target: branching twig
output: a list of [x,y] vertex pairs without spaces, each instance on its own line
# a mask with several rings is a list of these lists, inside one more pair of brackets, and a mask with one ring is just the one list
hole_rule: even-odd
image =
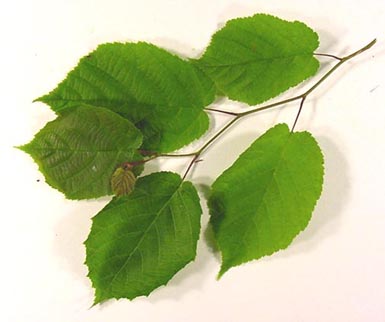
[[184,181],[193,166],[204,151],[220,136],[236,122],[245,116],[257,113],[258,112],[301,99],[299,109],[291,130],[293,132],[296,125],[307,97],[311,93],[318,87],[333,73],[343,64],[349,60],[371,48],[376,42],[376,38],[368,44],[355,52],[344,57],[339,57],[334,55],[315,53],[314,55],[331,57],[339,61],[312,86],[302,94],[294,97],[253,109],[243,112],[232,112],[210,108],[206,108],[207,111],[217,112],[233,116],[233,118],[198,150],[194,152],[183,154],[158,154],[147,159],[144,161],[146,162],[157,157],[193,157],[188,166],[183,176]]

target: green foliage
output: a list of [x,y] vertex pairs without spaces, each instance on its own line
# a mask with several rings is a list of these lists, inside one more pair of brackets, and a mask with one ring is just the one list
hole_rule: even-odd
[[133,192],[128,196],[114,198],[103,210],[94,217],[91,232],[85,244],[87,249],[87,256],[86,263],[89,268],[89,275],[96,290],[95,303],[111,298],[125,298],[132,299],[140,295],[147,295],[156,288],[167,283],[174,274],[195,258],[197,241],[199,237],[201,210],[199,198],[195,189],[191,183],[182,181],[178,175],[170,172],[161,172],[139,178]]
[[[198,138],[209,128],[209,119],[204,108],[214,101],[215,93],[253,105],[274,97],[316,73],[319,63],[314,57],[314,51],[318,46],[318,35],[303,23],[285,21],[268,15],[258,14],[251,17],[231,20],[214,35],[210,44],[200,59],[183,59],[156,46],[142,42],[104,44],[85,57],[52,92],[37,99],[48,104],[58,115],[57,119],[47,124],[32,141],[20,148],[31,155],[44,175],[48,184],[61,191],[70,199],[94,198],[111,194],[116,195],[109,204],[93,218],[91,233],[85,243],[89,276],[95,289],[95,304],[111,298],[132,298],[148,294],[171,279],[174,274],[195,258],[200,229],[201,208],[199,198],[193,185],[185,180],[193,166],[210,145],[234,123],[243,117],[269,108],[300,100],[300,106],[292,131],[284,123],[273,127],[258,139],[214,182],[208,204],[216,241],[222,255],[222,264],[219,277],[232,267],[273,253],[288,246],[296,235],[306,227],[322,190],[323,174],[323,156],[315,140],[309,132],[293,132],[306,99],[323,81],[344,63],[373,46],[376,40],[348,56],[323,55],[339,60],[336,64],[303,94],[245,112],[235,113],[208,108],[209,112],[220,112],[230,114],[232,119],[197,150],[186,154],[164,154],[180,148]],[[160,172],[138,178],[147,162],[159,157],[183,156],[191,158],[183,177],[171,172]]]
[[228,22],[225,27],[215,33],[209,46],[206,50],[202,58],[197,61],[198,65],[215,83],[220,92],[232,99],[254,105],[272,98],[316,73],[319,63],[313,56],[313,52],[319,45],[317,34],[304,24],[300,22],[289,22],[264,14],[258,14],[251,17],[234,19]]
[[142,144],[142,134],[131,122],[106,109],[98,107],[88,107],[84,106],[66,110],[56,119],[48,123],[35,137],[30,143],[20,147],[20,149],[30,154],[39,166],[40,170],[44,175],[48,184],[64,193],[68,199],[85,199],[101,197],[112,193],[110,183],[111,177],[117,165],[126,161],[133,161],[134,157],[138,157],[136,150]]
[[199,70],[192,64],[162,49],[148,43],[140,42],[138,43],[116,43],[100,45],[97,49],[80,60],[79,64],[68,75],[52,92],[37,99],[50,105],[55,112],[59,113],[82,104],[107,108],[134,122],[144,133],[143,149],[162,152],[172,151],[181,147],[200,137],[208,128],[208,118],[202,109],[214,100],[215,94],[213,83]]
[[291,133],[286,124],[279,124],[268,131],[258,139],[238,158],[236,162],[219,177],[212,186],[212,193],[208,202],[216,240],[222,255],[222,266],[219,274],[220,276],[230,268],[248,261],[262,257],[287,247],[292,241],[295,236],[307,226],[316,202],[321,194],[323,178],[323,159],[321,151],[314,138],[307,132],[301,132]]
[[132,168],[133,167],[128,164],[124,164],[124,165],[118,167],[113,174],[111,178],[111,187],[114,194],[114,195],[118,196],[127,195],[131,193],[134,188],[136,181],[136,177],[133,171],[132,172]]

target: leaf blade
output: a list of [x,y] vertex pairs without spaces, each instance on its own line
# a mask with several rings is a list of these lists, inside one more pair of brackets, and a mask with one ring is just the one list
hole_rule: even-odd
[[319,66],[318,60],[313,57],[313,53],[319,44],[317,34],[304,24],[298,21],[290,22],[265,14],[257,14],[251,17],[239,18],[228,21],[223,28],[213,35],[212,40],[202,57],[195,62],[216,84],[218,91],[232,99],[252,105],[256,105],[274,97],[311,76],[315,74]]
[[[80,60],[78,64],[58,86],[50,93],[36,100],[49,104],[53,110],[59,114],[64,110],[80,104],[108,108],[135,123],[145,133],[149,133],[144,138],[145,146],[152,144],[154,152],[169,152],[185,145],[204,134],[207,128],[195,123],[203,112],[203,108],[211,103],[215,97],[214,85],[210,79],[190,62],[148,43],[139,42],[137,43],[114,43],[101,45],[94,51]],[[174,131],[166,126],[165,114],[167,114],[167,120],[180,128],[189,127],[194,129],[180,136],[177,143],[171,144]],[[159,136],[160,145],[154,149],[154,144],[150,141],[153,136]]]
[[323,159],[322,154],[314,138],[307,132],[290,133],[287,125],[281,124],[269,130],[252,144],[237,160],[234,164],[221,175],[214,183],[212,187],[212,194],[209,199],[210,219],[219,248],[222,254],[222,264],[219,276],[223,275],[228,269],[254,259],[269,255],[288,246],[297,234],[307,226],[316,203],[321,193],[323,178]]
[[38,165],[40,170],[44,175],[48,184],[62,192],[70,199],[89,199],[111,194],[110,179],[116,167],[121,163],[129,161],[138,156],[136,150],[142,143],[142,134],[132,123],[107,109],[95,107],[78,107],[65,111],[56,119],[46,124],[44,128],[38,132],[31,142],[18,148],[31,155],[31,156]]
[[94,217],[91,233],[85,243],[87,252],[86,264],[89,268],[89,276],[95,289],[95,304],[110,298],[125,298],[132,299],[138,296],[147,295],[156,288],[167,283],[174,274],[195,258],[197,241],[199,237],[201,210],[197,193],[191,183],[183,182],[179,176],[173,173],[162,172],[139,178],[133,192],[128,196],[113,199],[101,212]]

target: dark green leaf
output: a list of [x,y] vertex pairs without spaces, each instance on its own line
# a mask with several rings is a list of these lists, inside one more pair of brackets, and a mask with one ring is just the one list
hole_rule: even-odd
[[[143,148],[163,152],[171,151],[181,147],[200,137],[208,128],[208,119],[206,114],[201,111],[214,100],[215,92],[213,82],[191,63],[151,44],[140,42],[138,43],[117,43],[100,45],[96,50],[89,55],[81,59],[76,68],[68,74],[67,78],[62,82],[50,93],[38,99],[50,105],[54,111],[60,113],[65,110],[81,104],[104,107],[116,112],[132,121],[145,133]],[[174,140],[177,132],[178,138]]]
[[[156,113],[148,115],[145,120],[140,121],[136,125],[142,131],[145,138],[146,139],[141,149],[152,151],[168,152],[176,150],[192,140],[197,139],[209,129],[209,119],[207,114],[201,110],[197,115],[195,109],[186,109],[181,113],[174,114],[176,109],[171,108],[169,109],[163,108]],[[180,120],[177,115],[180,115]]]
[[258,14],[251,17],[230,20],[222,29],[215,33],[209,46],[203,56],[196,62],[200,67],[216,84],[218,91],[232,99],[254,105],[274,97],[316,73],[319,63],[313,56],[313,52],[319,45],[317,34],[304,24],[298,21],[292,22],[285,21],[275,17],[263,14]]
[[220,276],[232,267],[273,253],[288,246],[296,235],[306,227],[311,217],[312,212],[321,193],[323,178],[323,159],[321,151],[314,138],[307,132],[299,132],[291,133],[286,124],[280,124],[271,129],[258,139],[238,158],[236,162],[219,177],[212,186],[212,193],[209,199],[209,207],[216,240],[222,255],[222,266],[219,274]]
[[59,117],[45,126],[35,137],[31,142],[19,148],[31,155],[39,166],[40,170],[44,175],[48,184],[64,193],[68,199],[84,199],[100,197],[112,193],[110,182],[111,176],[118,165],[124,162],[133,161],[139,155],[135,150],[142,144],[142,136],[139,130],[129,121],[107,109],[95,107],[76,107],[63,111]]
[[199,237],[201,210],[198,196],[195,189],[191,183],[182,181],[177,174],[166,172],[162,172],[139,178],[133,191],[129,196],[116,197],[98,214],[94,217],[91,232],[86,242],[87,257],[86,262],[89,269],[89,275],[95,289],[95,304],[110,298],[125,298],[132,299],[141,295],[147,295],[158,287],[167,283],[178,271],[195,258],[197,242]]

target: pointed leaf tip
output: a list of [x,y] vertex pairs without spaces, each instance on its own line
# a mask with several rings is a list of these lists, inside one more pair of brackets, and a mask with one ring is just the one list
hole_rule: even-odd
[[142,134],[132,123],[113,112],[103,108],[80,106],[67,111],[56,119],[48,123],[35,137],[30,143],[20,146],[21,150],[31,155],[44,175],[47,183],[65,194],[68,199],[89,199],[111,194],[110,179],[117,164],[132,160],[142,142]]

